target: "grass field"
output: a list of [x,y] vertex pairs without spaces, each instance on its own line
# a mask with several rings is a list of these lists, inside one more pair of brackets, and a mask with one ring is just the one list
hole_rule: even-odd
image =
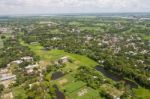
[[68,83],[65,87],[64,85],[64,89],[65,89],[67,93],[71,93],[85,86],[86,84],[85,83],[81,81],[76,81],[78,82],[73,82],[69,84]]
[[80,89],[76,91],[75,91],[72,93],[71,93],[69,97],[71,98],[69,99],[102,99],[104,98],[100,97],[99,93],[97,93],[99,92],[91,88],[87,87],[84,87]]
[[144,39],[149,40],[150,40],[150,36],[144,36]]
[[150,99],[150,90],[143,88],[137,88],[139,89],[134,89],[135,94],[138,99]]

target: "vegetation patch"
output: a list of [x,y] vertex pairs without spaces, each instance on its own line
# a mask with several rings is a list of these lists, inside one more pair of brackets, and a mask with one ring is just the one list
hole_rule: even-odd
[[95,90],[89,87],[84,87],[80,89],[76,91],[75,91],[69,95],[71,98],[72,99],[103,99],[102,96],[101,98],[98,92],[98,91]]
[[78,82],[73,82],[69,84],[68,84],[64,87],[65,91],[65,92],[69,93],[73,93],[72,92],[77,90],[85,86],[86,84],[85,83],[81,81],[76,81]]
[[13,93],[14,99],[26,99],[27,97],[25,91],[22,87],[15,87],[15,89],[14,87],[12,91]]
[[134,89],[135,96],[140,99],[150,99],[150,90],[143,88],[137,88],[139,89]]

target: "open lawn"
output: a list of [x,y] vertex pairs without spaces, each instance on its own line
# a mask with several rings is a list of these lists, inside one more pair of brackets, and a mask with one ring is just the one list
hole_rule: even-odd
[[71,93],[85,86],[86,84],[85,83],[81,81],[76,81],[78,82],[73,82],[69,84],[68,83],[65,87],[64,85],[64,88],[67,93]]
[[134,89],[135,95],[138,99],[150,99],[150,90],[143,88],[137,88],[139,89]]
[[101,98],[98,92],[98,91],[95,90],[89,87],[84,87],[80,89],[75,91],[69,95],[70,99],[103,99],[102,96]]
[[150,36],[144,36],[144,39],[149,40],[150,40]]
[[[75,78],[74,78],[72,73],[70,73],[60,78],[55,81],[54,81],[58,86],[65,87],[65,85],[67,85],[73,82],[74,82]],[[63,82],[65,83],[62,83]],[[63,87],[63,89],[64,89],[64,88]]]

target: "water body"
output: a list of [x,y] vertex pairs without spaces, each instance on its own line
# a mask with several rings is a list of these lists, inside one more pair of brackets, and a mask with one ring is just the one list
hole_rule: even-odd
[[65,95],[58,89],[57,85],[52,86],[55,88],[56,88],[56,93],[57,99],[65,99]]
[[125,83],[125,85],[129,86],[131,89],[134,88],[138,88],[138,85],[135,83],[129,80],[125,79],[120,75],[117,75],[110,72],[106,70],[102,67],[100,66],[96,66],[95,68],[96,70],[101,72],[102,73],[107,77],[117,82],[122,81],[126,82]]
[[53,72],[51,79],[54,80],[58,79],[59,78],[64,76],[65,75],[61,72],[55,72],[54,74]]

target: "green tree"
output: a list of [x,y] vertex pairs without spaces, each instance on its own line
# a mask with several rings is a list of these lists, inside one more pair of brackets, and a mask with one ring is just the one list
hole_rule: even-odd
[[4,89],[4,85],[2,84],[0,84],[0,95]]

